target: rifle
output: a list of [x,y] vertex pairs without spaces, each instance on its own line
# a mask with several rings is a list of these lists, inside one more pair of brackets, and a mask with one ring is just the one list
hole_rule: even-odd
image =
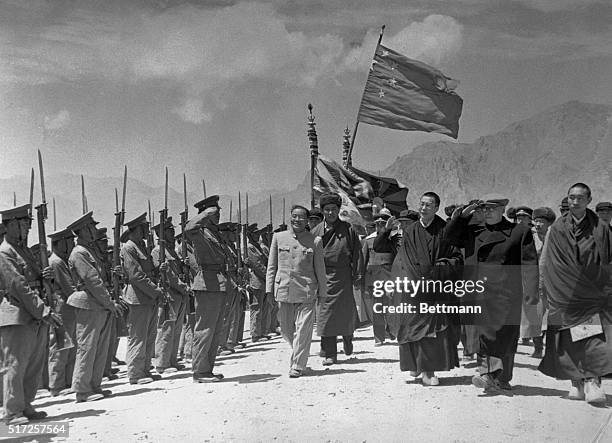
[[124,166],[124,173],[121,210],[119,210],[118,197],[117,189],[115,187],[115,201],[116,205],[115,220],[113,235],[113,253],[112,264],[113,268],[112,277],[113,288],[112,295],[113,300],[119,303],[125,312],[129,308],[128,304],[122,300],[121,276],[114,271],[121,266],[120,249],[120,240],[122,227],[124,223],[126,190],[127,184],[127,166]]
[[85,214],[88,212],[87,197],[86,199],[85,189],[84,178],[82,174],[81,177],[81,184],[82,204],[82,213]]
[[[41,153],[39,149],[38,153],[39,167],[41,182],[41,192],[42,200],[41,204],[36,207],[37,213],[37,220],[38,228],[40,261],[42,270],[48,267],[49,263],[47,253],[47,249],[45,223],[47,216],[47,206],[45,192],[44,174]],[[58,350],[73,348],[74,344],[71,338],[68,334],[63,325],[54,327],[54,332],[56,339]],[[43,278],[41,272],[42,299],[45,304],[54,310],[55,306],[53,298],[53,289],[49,281]],[[32,170],[32,178],[33,176],[33,168]]]
[[[160,316],[158,325],[162,325],[166,321],[176,321],[177,316],[172,305],[172,300],[168,292],[169,286],[168,278],[166,272],[160,269],[159,278],[159,284],[163,292],[163,303],[162,312]],[[168,170],[166,166],[165,173],[164,209],[160,210],[160,219],[158,236],[159,254],[159,261],[160,267],[166,260],[166,251],[165,226],[167,218],[168,209]]]
[[238,273],[240,282],[239,286],[244,289],[246,296],[246,301],[251,303],[252,297],[248,288],[248,273],[246,270],[244,261],[248,259],[248,254],[246,242],[246,225],[242,225],[241,195],[239,191],[238,198],[238,224],[239,232],[237,233],[238,237],[238,245],[237,249],[238,259],[238,265],[239,271]]
[[189,262],[188,257],[188,252],[185,229],[188,218],[188,209],[187,194],[186,177],[184,173],[183,175],[184,206],[184,211],[180,213],[181,219],[181,253],[183,262],[181,267],[182,271],[182,279],[190,288],[191,282],[191,275]]
[[149,218],[148,216],[149,223],[148,221],[149,230],[148,228],[147,247],[147,251],[150,255],[154,247],[154,239],[152,227],[154,224],[153,212],[151,210],[151,204],[149,199],[148,202],[148,212]]

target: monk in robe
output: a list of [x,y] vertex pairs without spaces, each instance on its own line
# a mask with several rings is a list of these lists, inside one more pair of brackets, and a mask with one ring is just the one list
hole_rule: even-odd
[[394,293],[394,305],[399,306],[403,303],[411,304],[416,308],[414,313],[388,314],[399,319],[398,330],[392,332],[397,335],[400,357],[400,370],[411,371],[411,375],[416,377],[422,373],[422,383],[427,386],[435,386],[440,383],[434,371],[447,371],[459,366],[457,347],[459,333],[458,318],[453,319],[450,314],[439,312],[420,312],[420,304],[424,303],[428,306],[456,304],[454,294],[443,292],[441,288],[445,282],[455,280],[458,271],[457,267],[462,265],[463,259],[460,250],[452,245],[442,234],[447,223],[436,214],[440,205],[440,198],[435,192],[427,192],[420,198],[420,220],[408,226],[403,235],[403,241],[397,253],[392,272],[392,281],[396,278],[423,281],[438,282],[437,286],[432,284],[414,294],[403,293]]
[[546,290],[549,308],[545,355],[539,367],[540,371],[549,376],[570,381],[572,385],[568,395],[569,399],[584,400],[591,404],[606,403],[606,396],[601,386],[601,377],[612,373],[612,237],[610,229],[587,206],[591,201],[591,189],[583,183],[577,183],[568,190],[569,213],[556,220],[549,230],[543,252],[543,280]]
[[337,193],[327,193],[320,196],[320,206],[324,216],[324,222],[319,224],[311,231],[314,236],[321,237],[326,268],[327,282],[327,295],[319,299],[317,321],[317,333],[321,338],[321,354],[324,358],[323,365],[328,366],[337,362],[337,336],[342,336],[345,355],[350,356],[353,352],[353,336],[357,314],[353,288],[361,279],[362,259],[361,246],[358,236],[349,223],[339,219],[339,213],[342,202],[342,198]]

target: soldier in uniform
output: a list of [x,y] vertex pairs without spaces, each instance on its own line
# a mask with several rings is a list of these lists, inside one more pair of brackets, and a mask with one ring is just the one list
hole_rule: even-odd
[[[130,384],[146,384],[162,378],[157,374],[150,374],[151,359],[154,355],[158,304],[164,294],[162,289],[154,282],[154,266],[145,244],[149,231],[145,212],[132,220],[125,223],[127,230],[122,234],[121,239],[124,243],[121,252],[121,256],[127,287],[125,293],[125,300],[129,305],[127,320],[128,332],[128,338],[126,359],[128,376]],[[159,265],[162,272],[167,271],[167,263]]]
[[[96,255],[96,259],[100,262],[101,275],[103,282],[112,298],[113,293],[112,274],[112,261],[108,254],[108,247],[107,228],[97,228],[93,251]],[[109,317],[111,322],[110,328],[109,345],[103,376],[111,380],[117,379],[119,375],[116,375],[119,370],[116,368],[112,368],[112,362],[118,346],[118,336],[117,327],[120,318],[113,315]]]
[[387,220],[391,216],[381,212],[375,221],[376,227],[376,231],[365,238],[362,249],[364,260],[363,264],[364,266],[363,274],[365,277],[363,283],[365,298],[365,303],[368,316],[372,320],[375,346],[380,346],[385,342],[387,325],[386,314],[375,312],[373,308],[375,302],[381,302],[388,305],[389,300],[384,299],[378,300],[374,300],[373,293],[374,281],[379,280],[385,281],[391,279],[391,269],[395,255],[393,252],[376,252],[374,249],[374,242],[378,234],[383,232]]
[[31,225],[30,205],[28,204],[0,212],[3,224],[6,230],[5,238],[0,246],[0,291],[3,295],[0,305],[0,348],[3,359],[3,394],[4,420],[8,425],[26,424],[30,420],[43,419],[47,414],[42,411],[36,411],[31,404],[34,399],[42,373],[48,332],[47,323],[54,327],[60,325],[61,321],[51,309],[44,304],[39,294],[41,275],[48,279],[53,278],[53,270],[49,267],[42,271],[36,260],[30,255],[25,242]]
[[[168,217],[165,221],[163,238],[165,243],[165,258],[168,265],[164,275],[167,282],[167,289],[172,300],[172,308],[176,314],[176,320],[169,319],[158,325],[157,336],[155,345],[156,363],[155,361],[156,371],[160,374],[174,372],[185,368],[177,362],[179,341],[189,297],[189,286],[181,280],[181,260],[175,249],[175,232],[172,222],[172,217]],[[153,249],[151,254],[154,266],[159,272],[160,266],[160,244]],[[159,239],[160,233],[160,224],[156,224],[153,228]],[[163,314],[160,307],[160,317]]]
[[224,312],[223,329],[220,344],[220,355],[229,355],[235,352],[235,344],[230,342],[229,337],[232,323],[239,322],[241,292],[239,271],[238,266],[238,257],[235,245],[235,236],[239,226],[235,223],[227,222],[219,225],[219,232],[223,242],[223,246],[226,250],[226,255],[228,262],[228,282],[226,302]]
[[67,303],[75,308],[76,330],[76,342],[77,346],[75,368],[73,375],[72,389],[76,394],[76,402],[82,402],[99,400],[111,394],[110,391],[100,389],[107,355],[112,324],[111,316],[120,314],[121,308],[112,299],[103,280],[103,267],[97,257],[95,242],[97,235],[92,210],[77,219],[67,227],[77,236],[77,242],[70,254],[68,262],[72,277],[77,289],[68,299]]
[[[76,325],[75,308],[67,304],[67,300],[76,290],[68,265],[68,259],[74,247],[74,235],[72,231],[67,229],[63,229],[50,234],[52,253],[49,259],[49,264],[54,272],[54,282],[55,312],[61,317],[65,330],[76,344]],[[74,369],[76,354],[76,347],[62,350],[58,349],[57,336],[51,335],[49,346],[49,389],[52,396],[71,393],[72,377]]]
[[250,224],[247,229],[247,248],[248,256],[245,261],[249,269],[250,278],[248,287],[251,294],[250,315],[250,327],[252,342],[271,339],[267,334],[269,326],[270,305],[266,298],[265,289],[265,285],[267,266],[267,258],[258,243],[255,237],[255,233],[257,230],[257,224]]
[[222,380],[224,375],[213,373],[218,348],[221,339],[223,322],[223,311],[226,300],[228,284],[226,251],[223,247],[218,228],[220,216],[220,208],[218,204],[219,196],[215,195],[198,202],[195,206],[200,212],[188,222],[185,228],[185,233],[192,243],[198,270],[192,286],[195,299],[195,322],[192,366],[194,382],[199,383]]
[[[178,360],[192,361],[193,332],[195,325],[195,309],[193,293],[191,290],[190,295],[187,301],[183,323],[179,341]],[[188,266],[189,274],[189,287],[197,272],[197,264],[193,252],[193,247],[187,239],[186,242],[186,257],[183,257],[182,244],[183,239],[182,234],[178,234],[175,238],[177,244],[175,249],[181,258],[184,266]]]

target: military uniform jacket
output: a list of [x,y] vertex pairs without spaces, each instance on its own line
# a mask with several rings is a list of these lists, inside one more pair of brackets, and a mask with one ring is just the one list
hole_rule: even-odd
[[[36,291],[30,287],[30,282],[37,280],[39,271],[32,263],[33,257],[28,257],[24,249],[12,245],[5,239],[0,246],[0,290],[3,296],[0,305],[0,326],[21,325],[27,325],[39,320],[48,314],[49,308],[43,302]],[[28,258],[27,262],[24,256]]]
[[94,256],[90,249],[83,245],[78,243],[73,249],[68,260],[68,264],[73,281],[77,289],[68,297],[67,304],[77,308],[89,310],[103,310],[110,309],[112,302],[110,295],[102,278],[101,266]]
[[253,244],[249,239],[247,246],[248,255],[246,261],[246,263],[249,269],[250,277],[250,286],[254,289],[260,289],[265,286],[266,278],[267,264],[268,260],[265,254],[259,245],[260,244]]
[[132,240],[128,240],[122,247],[120,254],[127,283],[124,295],[125,300],[130,304],[141,305],[154,305],[163,294],[162,290],[154,283],[154,266],[150,256]]
[[52,268],[55,276],[53,285],[55,294],[59,295],[64,302],[77,290],[71,275],[68,263],[54,253],[49,258],[49,264]]
[[[174,297],[188,296],[188,286],[180,279],[181,269],[180,259],[174,250],[167,248],[165,258],[168,264],[168,268],[166,274],[170,294]],[[158,245],[151,251],[151,259],[156,270],[159,274],[160,258],[159,260],[160,252],[160,246]]]
[[326,296],[327,282],[323,248],[321,244],[321,239],[306,231],[296,234],[290,229],[273,235],[267,269],[266,288],[266,293],[273,293],[276,301],[291,303],[307,303],[314,302],[317,296]]
[[227,271],[228,267],[226,257],[226,253],[216,226],[207,222],[204,213],[200,213],[188,222],[185,228],[185,233],[193,245],[195,258],[197,265],[197,272],[192,285],[193,291],[225,292],[227,287]]

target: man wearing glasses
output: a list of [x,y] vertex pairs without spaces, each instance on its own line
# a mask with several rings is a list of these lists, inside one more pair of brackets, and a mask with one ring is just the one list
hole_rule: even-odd
[[[478,355],[479,374],[471,378],[474,385],[485,390],[510,390],[515,355],[518,343],[523,299],[529,304],[536,304],[538,300],[538,260],[531,229],[523,224],[514,224],[503,216],[509,200],[500,195],[490,195],[481,201],[456,208],[446,229],[446,236],[457,246],[465,249],[465,266],[463,280],[483,283],[484,292],[467,294],[463,297],[464,303],[481,306],[481,313],[463,317],[461,323],[465,325],[467,353]],[[484,225],[470,224],[470,220],[479,205],[484,213]]]

